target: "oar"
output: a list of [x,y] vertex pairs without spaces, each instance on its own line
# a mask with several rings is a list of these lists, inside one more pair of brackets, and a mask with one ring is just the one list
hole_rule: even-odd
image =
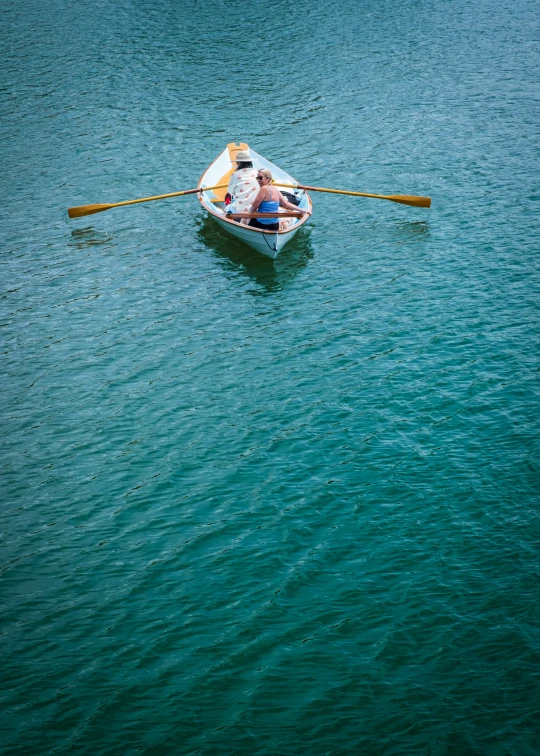
[[116,207],[130,205],[167,198],[197,193],[203,191],[208,191],[227,187],[227,183],[209,187],[204,187],[171,193],[110,204],[96,204],[73,207],[68,209],[68,214],[70,218],[74,218],[81,217],[101,212]]
[[284,211],[286,212],[272,213],[237,213],[227,214],[226,217],[235,219],[238,218],[271,218],[277,220],[287,217],[291,217],[298,218],[303,217],[306,211]]
[[288,187],[297,188],[305,190],[331,193],[364,197],[382,199],[388,200],[402,204],[419,207],[424,207],[429,208],[432,200],[428,197],[404,195],[383,195],[350,191],[332,189],[320,187],[308,186],[299,184],[295,185],[277,182],[273,182],[274,185]]

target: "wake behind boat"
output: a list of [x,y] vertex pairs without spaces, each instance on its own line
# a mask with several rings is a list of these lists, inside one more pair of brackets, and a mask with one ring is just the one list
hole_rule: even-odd
[[[281,208],[276,212],[275,217],[281,218],[280,230],[269,231],[242,224],[237,220],[227,217],[225,199],[230,178],[236,169],[236,156],[239,151],[249,150],[254,168],[258,170],[266,168],[271,171],[274,184],[294,195],[299,210],[312,210],[311,200],[306,190],[298,188],[298,182],[286,172],[260,155],[243,143],[237,145],[233,142],[229,144],[207,169],[199,181],[198,188],[199,192],[198,197],[203,207],[227,233],[242,241],[257,251],[271,258],[275,258],[287,242],[291,240],[310,215],[306,214],[299,217]],[[205,187],[215,187],[207,191]]]

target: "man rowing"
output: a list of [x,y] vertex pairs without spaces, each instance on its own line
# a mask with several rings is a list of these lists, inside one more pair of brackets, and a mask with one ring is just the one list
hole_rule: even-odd
[[226,203],[227,213],[245,213],[249,211],[249,208],[259,190],[259,186],[256,180],[257,171],[253,166],[251,155],[248,150],[240,150],[236,153],[235,160],[237,167],[230,179],[228,188],[229,204],[226,197]]

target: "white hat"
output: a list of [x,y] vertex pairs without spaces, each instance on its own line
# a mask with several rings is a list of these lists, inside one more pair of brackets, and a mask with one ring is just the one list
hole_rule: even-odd
[[251,162],[252,158],[249,152],[249,150],[239,150],[236,154],[235,158],[234,159],[235,162]]

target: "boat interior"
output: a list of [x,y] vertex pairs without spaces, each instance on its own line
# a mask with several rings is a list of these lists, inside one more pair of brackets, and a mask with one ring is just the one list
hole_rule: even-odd
[[[199,186],[218,186],[207,192],[203,191],[200,196],[201,202],[211,213],[232,224],[241,225],[239,221],[227,218],[225,210],[225,199],[230,179],[236,168],[235,158],[238,151],[243,150],[249,150],[252,156],[253,164],[256,169],[267,168],[272,172],[273,182],[281,191],[295,196],[298,201],[298,208],[310,209],[310,199],[303,189],[298,189],[295,181],[290,175],[259,155],[245,143],[238,144],[234,143],[228,143],[227,147],[207,170],[199,182]],[[280,222],[280,232],[286,232],[291,230],[305,219],[306,218],[284,217]],[[283,208],[279,208],[277,215],[289,212]]]

